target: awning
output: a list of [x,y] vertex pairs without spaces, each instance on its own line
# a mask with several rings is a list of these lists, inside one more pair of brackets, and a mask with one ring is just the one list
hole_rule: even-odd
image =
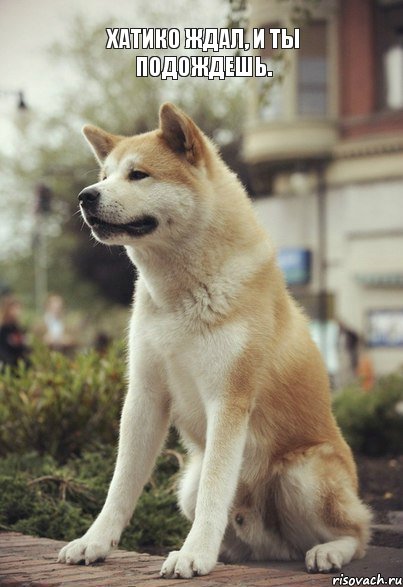
[[369,287],[397,288],[403,287],[403,272],[399,273],[373,273],[357,274],[356,279],[360,284]]

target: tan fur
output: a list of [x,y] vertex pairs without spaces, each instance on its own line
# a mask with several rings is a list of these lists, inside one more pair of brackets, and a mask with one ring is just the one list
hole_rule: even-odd
[[[159,130],[129,138],[114,136],[94,127],[86,127],[85,134],[101,164],[101,181],[96,185],[102,194],[99,212],[103,220],[117,224],[137,216],[154,214],[160,223],[156,231],[137,239],[124,234],[104,241],[124,245],[140,273],[132,322],[130,385],[123,412],[118,462],[104,510],[84,537],[70,544],[60,553],[60,561],[95,560],[95,556],[105,556],[127,522],[168,427],[166,411],[180,431],[190,455],[178,493],[182,510],[194,523],[181,551],[171,553],[162,569],[162,576],[206,574],[213,568],[220,548],[224,560],[304,558],[309,571],[328,571],[364,554],[369,537],[370,514],[357,496],[357,477],[353,458],[332,415],[328,378],[320,354],[310,337],[305,316],[288,293],[271,242],[256,220],[253,208],[236,176],[227,169],[214,147],[189,117],[168,103],[161,108]],[[151,176],[130,188],[126,175],[132,165]],[[150,426],[147,444],[140,430],[148,418]],[[130,459],[131,450],[137,456],[137,473]]]

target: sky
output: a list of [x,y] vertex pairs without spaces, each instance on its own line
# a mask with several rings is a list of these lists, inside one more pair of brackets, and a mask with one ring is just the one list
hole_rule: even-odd
[[[88,18],[95,21],[108,16],[112,2],[105,0],[0,0],[0,84],[0,92],[23,89],[28,105],[34,109],[45,109],[51,104],[53,99],[61,90],[60,86],[56,88],[51,73],[51,67],[48,61],[47,48],[57,40],[68,40],[69,30],[68,24],[75,13],[83,11],[83,5]],[[15,98],[2,95],[0,99],[0,116],[8,116],[14,106]],[[125,16],[129,17],[132,2],[123,0],[119,4]]]

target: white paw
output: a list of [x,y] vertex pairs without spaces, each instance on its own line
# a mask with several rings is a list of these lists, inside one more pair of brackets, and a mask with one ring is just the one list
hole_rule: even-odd
[[314,573],[318,572],[327,573],[340,570],[343,564],[343,555],[333,544],[329,543],[330,544],[321,544],[317,545],[308,551],[306,555],[305,561],[308,572]]
[[188,552],[182,549],[181,551],[174,551],[169,554],[163,565],[160,573],[161,577],[169,577],[173,576],[179,578],[191,578],[197,575],[206,575],[213,569],[217,561],[215,556],[198,552]]
[[75,540],[69,543],[60,550],[57,561],[62,563],[71,564],[77,564],[84,561],[86,565],[88,565],[93,562],[104,560],[111,550],[117,546],[118,541],[111,538],[106,535],[103,536],[91,533],[87,533],[81,538]]

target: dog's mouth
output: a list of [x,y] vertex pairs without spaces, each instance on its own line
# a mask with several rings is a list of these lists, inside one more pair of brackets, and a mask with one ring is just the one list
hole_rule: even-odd
[[139,217],[128,223],[120,224],[107,222],[94,215],[86,214],[86,221],[92,229],[97,235],[104,236],[125,233],[135,237],[139,237],[153,232],[158,227],[158,220],[154,217],[147,215]]

